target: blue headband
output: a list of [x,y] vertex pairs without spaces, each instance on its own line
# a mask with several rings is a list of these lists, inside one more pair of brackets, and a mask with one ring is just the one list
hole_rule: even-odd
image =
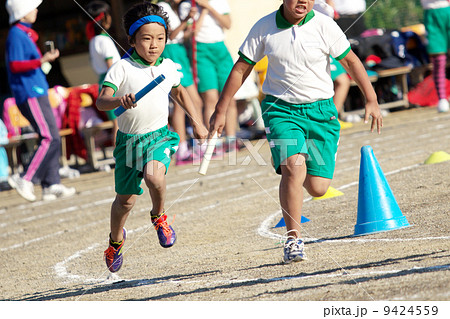
[[162,17],[155,15],[148,15],[150,16],[146,16],[139,19],[130,26],[128,33],[131,36],[135,33],[138,28],[145,24],[153,22],[161,23],[165,28],[166,30],[167,28],[166,23]]

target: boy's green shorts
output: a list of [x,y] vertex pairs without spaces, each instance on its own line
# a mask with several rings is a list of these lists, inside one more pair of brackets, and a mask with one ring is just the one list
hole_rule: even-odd
[[194,84],[193,77],[191,69],[191,65],[184,45],[180,44],[167,44],[161,56],[167,58],[171,59],[174,63],[179,64],[181,67],[180,71],[183,75],[181,79],[181,85],[186,88]]
[[143,177],[143,171],[146,164],[153,160],[157,161],[165,165],[167,173],[171,160],[171,156],[175,153],[178,147],[179,137],[177,133],[168,130],[166,126],[150,133],[137,135],[131,134],[124,134],[119,130],[117,133],[116,146],[113,154],[116,160],[115,171],[115,189],[116,193],[122,195],[131,194],[135,194],[139,195],[143,193],[143,189],[140,187]]
[[282,174],[280,165],[284,165],[286,159],[291,156],[297,154],[306,154],[307,173],[311,175],[332,179],[334,173],[337,149],[339,140],[340,126],[338,119],[338,114],[332,99],[318,101],[306,104],[292,104],[268,95],[261,104],[266,131],[267,138],[270,146],[275,169],[278,174]]
[[199,83],[198,84],[198,91],[202,93],[212,89],[215,89],[221,92],[232,69],[234,64],[233,60],[224,42],[210,43],[199,43],[197,45],[197,67]]

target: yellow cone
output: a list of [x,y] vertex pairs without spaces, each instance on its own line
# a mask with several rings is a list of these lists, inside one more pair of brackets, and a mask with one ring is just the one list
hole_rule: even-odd
[[342,130],[345,129],[347,129],[353,127],[353,124],[350,122],[346,122],[339,120],[338,120],[340,124]]
[[447,153],[443,151],[439,151],[431,154],[425,162],[425,164],[433,164],[442,162],[450,160],[450,154]]
[[319,197],[313,197],[313,200],[320,200],[335,197],[340,196],[345,194],[331,187],[329,187],[329,188],[325,194],[323,196]]

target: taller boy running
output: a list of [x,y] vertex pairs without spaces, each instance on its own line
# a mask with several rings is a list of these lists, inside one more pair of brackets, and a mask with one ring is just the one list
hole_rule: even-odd
[[330,74],[330,55],[339,61],[356,82],[366,98],[365,113],[365,123],[371,116],[371,131],[375,128],[381,133],[382,118],[375,93],[361,62],[352,51],[349,42],[342,31],[332,19],[313,11],[314,0],[285,0],[278,10],[262,18],[254,25],[240,49],[239,58],[232,69],[210,121],[210,137],[216,131],[221,134],[225,123],[227,107],[236,92],[250,73],[254,65],[265,56],[269,57],[267,76],[262,88],[266,97],[261,106],[267,134],[276,172],[281,175],[279,190],[279,196],[287,231],[287,238],[284,249],[284,262],[299,261],[304,259],[303,242],[300,238],[300,227],[303,198],[303,186],[313,197],[322,196],[328,189],[333,176],[340,129],[337,110],[333,102],[333,84]]

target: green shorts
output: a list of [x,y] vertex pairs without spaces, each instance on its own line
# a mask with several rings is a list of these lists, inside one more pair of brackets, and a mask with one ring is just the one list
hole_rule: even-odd
[[269,143],[276,172],[281,175],[281,167],[287,158],[293,155],[302,153],[307,155],[306,159],[307,173],[311,175],[332,179],[334,173],[337,149],[339,140],[340,126],[338,119],[338,114],[332,99],[324,100],[306,104],[292,104],[268,95],[261,103],[264,121],[266,128],[266,133]]
[[216,43],[197,43],[197,66],[199,83],[198,81],[198,91],[202,93],[212,89],[215,89],[221,92],[230,73],[234,65],[233,60],[224,42],[220,42]]
[[182,73],[181,84],[185,88],[190,86],[194,84],[193,77],[191,70],[190,62],[184,45],[180,44],[167,44],[161,56],[170,59],[177,64],[181,66],[180,72]]
[[446,7],[444,8],[432,9],[424,11],[424,23],[427,33],[427,41],[428,39],[427,51],[429,54],[433,54],[446,53],[450,47],[450,7]]
[[143,189],[140,187],[143,177],[143,171],[146,164],[153,160],[160,162],[165,165],[167,174],[170,163],[171,157],[177,150],[179,141],[179,137],[177,133],[169,131],[167,126],[149,133],[137,135],[131,134],[125,134],[120,131],[117,132],[116,145],[113,154],[116,160],[115,171],[115,190],[117,194],[125,195],[128,194],[135,194],[139,195],[143,193]]
[[331,58],[330,69],[331,73],[331,77],[333,81],[339,76],[342,74],[346,74],[346,70],[344,68],[337,60],[332,57],[329,58]]

